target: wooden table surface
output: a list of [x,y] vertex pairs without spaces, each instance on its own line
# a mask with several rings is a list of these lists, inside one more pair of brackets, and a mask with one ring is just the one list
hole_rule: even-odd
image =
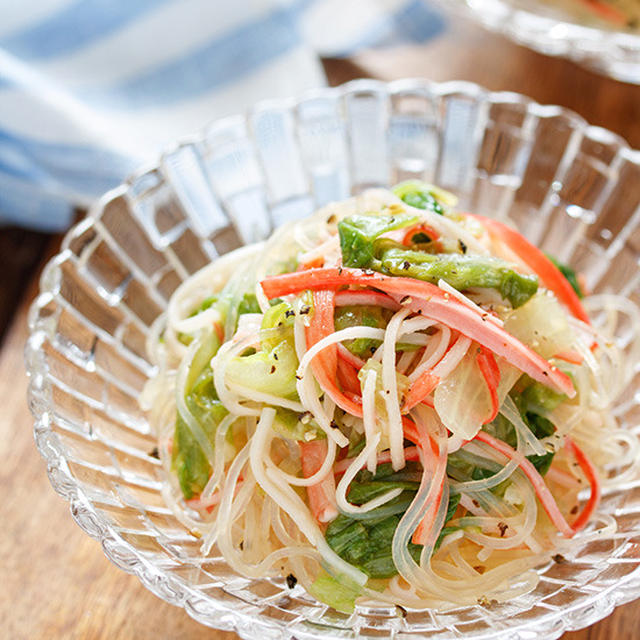
[[[14,313],[0,347],[0,446],[2,498],[0,504],[0,638],[59,639],[200,639],[219,640],[236,638],[235,634],[213,631],[197,624],[182,610],[168,605],[143,588],[137,579],[124,573],[107,561],[98,544],[87,536],[73,523],[67,504],[53,492],[46,477],[45,466],[33,445],[32,422],[26,403],[26,382],[22,353],[27,334],[26,321],[27,306],[37,293],[37,275],[46,256],[56,251],[60,240],[9,230],[0,231],[0,335],[2,319]],[[387,79],[420,75],[437,80],[454,79],[474,80],[494,90],[511,90],[525,93],[542,102],[561,104],[575,110],[592,123],[608,127],[626,137],[634,146],[640,148],[640,89],[602,78],[563,60],[549,59],[489,34],[471,24],[458,20],[453,23],[449,32],[420,50],[397,50],[390,53],[368,53],[350,61],[326,61],[326,69],[333,84],[363,75]],[[611,616],[589,628],[565,634],[564,640],[629,640],[640,637],[640,608],[633,603],[618,608]]]

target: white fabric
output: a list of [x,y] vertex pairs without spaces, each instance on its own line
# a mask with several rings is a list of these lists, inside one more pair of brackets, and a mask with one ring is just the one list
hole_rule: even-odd
[[215,118],[243,111],[259,99],[291,96],[326,82],[318,55],[345,56],[363,48],[425,41],[443,29],[442,17],[420,0],[161,0],[0,0],[0,220],[50,230],[65,228],[75,205],[85,205],[179,137],[195,132]]

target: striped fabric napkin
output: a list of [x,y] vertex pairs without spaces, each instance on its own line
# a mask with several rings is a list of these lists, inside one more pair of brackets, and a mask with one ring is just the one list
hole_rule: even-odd
[[242,111],[259,99],[289,96],[326,83],[318,56],[345,57],[365,48],[424,42],[444,30],[443,17],[422,0],[177,0],[0,0],[0,223],[57,231],[69,225],[74,207],[86,205],[179,136],[195,132],[214,118]]

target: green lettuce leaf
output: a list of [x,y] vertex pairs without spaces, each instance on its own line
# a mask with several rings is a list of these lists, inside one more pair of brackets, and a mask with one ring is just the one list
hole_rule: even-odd
[[372,261],[374,257],[374,241],[382,234],[389,231],[414,225],[419,221],[419,216],[400,212],[396,215],[371,213],[371,214],[349,216],[338,223],[338,229],[344,266],[366,268]]

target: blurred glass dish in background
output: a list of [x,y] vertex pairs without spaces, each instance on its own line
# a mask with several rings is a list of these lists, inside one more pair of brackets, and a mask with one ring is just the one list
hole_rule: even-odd
[[[620,604],[640,595],[640,564],[637,543],[640,532],[640,479],[631,475],[623,486],[604,494],[600,511],[617,520],[617,530],[578,545],[568,558],[539,568],[540,582],[535,590],[508,603],[459,607],[447,612],[402,612],[394,607],[358,606],[354,615],[338,614],[281,578],[250,580],[233,573],[217,553],[203,559],[199,543],[174,516],[163,498],[164,479],[147,417],[139,407],[138,396],[154,369],[147,360],[145,342],[151,326],[180,282],[218,255],[266,236],[276,224],[306,215],[319,206],[371,187],[417,178],[435,182],[461,196],[461,207],[515,223],[533,242],[581,272],[594,293],[618,292],[638,303],[640,296],[639,246],[640,156],[613,133],[591,126],[561,107],[541,106],[518,94],[490,93],[473,84],[404,81],[388,84],[361,80],[335,89],[323,89],[300,100],[262,102],[247,116],[217,121],[201,134],[165,153],[159,162],[104,197],[88,217],[67,235],[62,250],[46,268],[30,316],[31,335],[26,354],[36,441],[55,489],[70,502],[73,516],[85,531],[100,541],[108,557],[166,601],[185,608],[196,620],[215,628],[234,630],[247,639],[263,633],[272,638],[378,637],[501,638],[559,637],[564,631],[594,623]],[[614,410],[620,424],[636,433],[640,411],[640,381],[637,374]],[[631,317],[618,313],[617,336],[624,347]]]
[[572,15],[577,22],[600,28],[621,31],[636,32],[640,31],[640,2],[636,0],[545,0],[545,3],[561,12]]
[[640,14],[640,3],[635,0],[437,0],[441,6],[464,14],[491,30],[501,34],[516,42],[546,55],[565,57],[593,70],[622,81],[636,84],[640,83],[640,24],[637,19]]

